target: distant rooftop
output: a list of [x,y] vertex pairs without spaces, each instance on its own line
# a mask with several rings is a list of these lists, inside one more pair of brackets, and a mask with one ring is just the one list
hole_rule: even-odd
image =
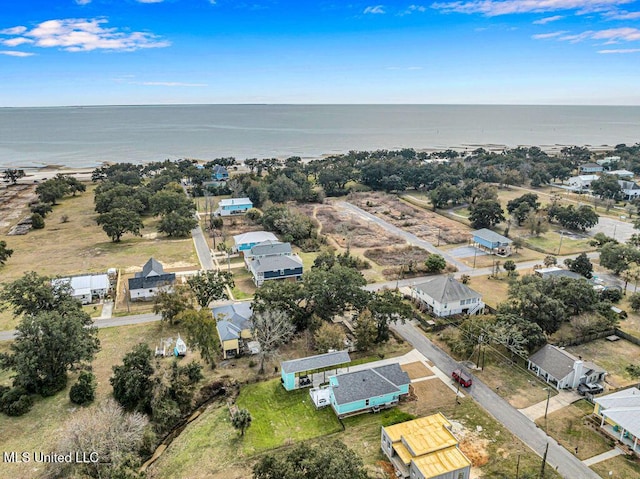
[[281,362],[281,369],[285,374],[289,374],[308,371],[336,366],[348,363],[351,361],[348,351],[342,350],[304,358]]

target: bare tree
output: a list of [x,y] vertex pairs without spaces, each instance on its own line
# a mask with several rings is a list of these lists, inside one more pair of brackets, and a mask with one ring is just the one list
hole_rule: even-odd
[[132,458],[142,445],[144,430],[149,420],[141,413],[128,413],[112,399],[107,399],[96,408],[82,409],[72,417],[61,434],[57,449],[65,454],[71,451],[85,451],[87,455],[94,453],[91,457],[86,456],[86,462],[73,463],[51,463],[46,475],[51,478],[71,477],[75,474],[96,478],[107,478],[128,465],[133,467]]
[[294,332],[294,328],[293,324],[286,314],[281,311],[275,310],[266,310],[266,311],[255,313],[252,317],[252,337],[260,344],[260,374],[264,373],[264,364],[266,359],[276,355],[279,347],[289,341]]

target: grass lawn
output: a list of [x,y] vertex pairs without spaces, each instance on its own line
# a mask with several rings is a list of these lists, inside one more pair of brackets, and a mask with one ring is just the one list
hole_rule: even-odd
[[[51,397],[45,398],[36,397],[34,408],[24,416],[15,418],[2,415],[0,419],[0,451],[53,451],[65,424],[78,408],[68,400],[69,389],[75,382],[77,374],[69,374],[68,387]],[[98,335],[101,342],[101,350],[92,364],[98,383],[95,402],[89,408],[110,396],[112,389],[108,379],[112,373],[112,366],[121,363],[122,358],[134,345],[145,341],[152,349],[159,342],[160,338],[177,337],[178,328],[158,323],[146,324],[100,329]],[[41,475],[44,468],[43,464],[24,464],[3,465],[1,477],[33,478]],[[10,384],[10,371],[1,371],[0,376],[0,384]],[[7,352],[10,342],[0,342],[0,352]],[[171,360],[167,359],[163,362],[168,366]],[[205,368],[205,374],[210,374],[209,369]],[[189,361],[197,356],[191,355]]]
[[[640,461],[637,459],[628,458],[624,456],[618,456],[596,464],[590,467],[604,479],[637,479],[640,475]],[[612,471],[613,475],[609,475],[610,471]]]
[[552,437],[568,450],[573,453],[577,446],[578,448],[577,456],[581,461],[605,452],[611,449],[608,440],[584,423],[583,417],[593,412],[593,406],[587,401],[583,399],[564,408],[549,414],[545,426],[545,419],[543,418],[536,420],[536,424],[544,430]]
[[606,383],[615,388],[626,386],[638,383],[624,370],[628,365],[633,362],[637,363],[640,356],[640,347],[628,341],[622,339],[615,342],[611,342],[604,339],[601,339],[576,346],[567,347],[567,350],[576,356],[580,356],[604,368],[608,373],[606,377]]
[[307,389],[288,392],[282,386],[279,379],[244,386],[236,402],[238,407],[248,409],[251,413],[253,420],[251,426],[247,431],[241,448],[248,456],[261,451],[340,431],[341,426],[332,409],[328,407],[317,411],[312,402]]
[[[527,407],[547,399],[547,391],[544,390],[545,385],[521,365],[515,365],[505,358],[487,348],[485,356],[484,371],[474,371],[473,374],[479,377],[485,384],[494,389],[515,408],[519,409]],[[552,388],[552,396],[558,394],[556,390]]]
[[[34,270],[40,274],[49,276],[77,274],[92,272],[105,272],[109,267],[139,269],[152,256],[161,262],[167,268],[193,266],[198,269],[198,262],[192,239],[171,239],[158,235],[155,227],[158,219],[146,218],[142,219],[145,226],[141,232],[141,238],[126,234],[120,243],[112,243],[95,221],[96,215],[93,202],[95,185],[88,185],[86,192],[74,197],[69,197],[62,200],[45,219],[46,225],[43,230],[33,230],[22,236],[1,237],[14,252],[11,258],[2,269],[2,282],[14,281],[26,272]],[[16,323],[7,313],[0,313],[0,327],[4,330],[14,328]],[[62,215],[67,215],[69,219],[65,224],[61,222]]]
[[488,279],[487,276],[473,276],[469,282],[468,286],[482,295],[483,301],[490,306],[495,308],[498,304],[507,300],[508,296],[509,281],[507,280],[506,273],[501,273],[500,279]]
[[561,234],[556,231],[550,231],[538,237],[532,236],[526,238],[526,242],[534,247],[544,250],[547,254],[558,255],[565,255],[584,252],[593,251],[596,249],[589,244],[590,239],[586,238],[582,239],[573,239],[562,236],[562,244],[560,244]]

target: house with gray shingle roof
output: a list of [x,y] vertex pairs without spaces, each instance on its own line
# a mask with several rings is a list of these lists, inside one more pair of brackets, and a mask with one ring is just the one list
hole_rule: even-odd
[[252,326],[251,319],[252,313],[251,302],[242,302],[240,303],[232,304],[215,307],[212,310],[213,317],[216,319],[216,326],[222,349],[224,359],[240,355],[253,336],[251,332]]
[[407,373],[401,369],[398,363],[390,364],[357,371],[338,374],[329,378],[330,402],[335,412],[340,418],[350,415],[357,414],[368,411],[376,411],[380,409],[390,407],[398,403],[400,397],[408,394],[411,381]]
[[528,369],[532,371],[538,376],[557,389],[572,389],[583,383],[598,383],[603,381],[606,371],[595,364],[576,357],[565,350],[552,345],[547,344],[528,359]]
[[481,314],[484,310],[484,304],[482,300],[482,295],[456,280],[453,276],[440,275],[432,277],[428,281],[414,285],[412,288],[413,293],[433,315],[440,317],[448,316],[458,314]]
[[261,286],[266,280],[292,279],[299,280],[303,273],[303,263],[299,256],[292,253],[291,243],[282,243],[276,240],[268,240],[252,246],[249,251],[245,251],[245,263],[248,269],[251,273],[256,286]]
[[175,281],[176,277],[175,273],[165,273],[162,264],[153,258],[150,258],[143,267],[141,272],[136,272],[134,278],[128,279],[129,296],[132,301],[144,301],[153,299],[157,295],[159,291],[166,290],[170,290]]

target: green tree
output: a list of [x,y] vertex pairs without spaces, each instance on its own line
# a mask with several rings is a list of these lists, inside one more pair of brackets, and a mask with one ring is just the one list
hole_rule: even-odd
[[192,229],[197,228],[198,223],[191,211],[185,210],[172,211],[164,215],[163,215],[158,225],[158,232],[166,234],[171,237],[185,237],[190,235]]
[[469,218],[472,227],[477,229],[490,228],[505,220],[500,203],[494,200],[483,200],[476,203],[471,210]]
[[178,191],[173,191],[165,189],[159,191],[153,195],[150,202],[151,206],[151,211],[154,216],[162,216],[167,215],[172,212],[183,210],[187,211],[189,215],[192,215],[195,210],[195,204],[187,198],[182,190]]
[[640,292],[632,293],[629,297],[629,303],[633,311],[637,312],[640,311]]
[[259,343],[260,347],[260,374],[264,373],[265,360],[276,355],[279,348],[290,340],[294,333],[295,329],[293,324],[286,314],[280,311],[272,310],[253,313],[252,319],[252,338]]
[[310,315],[304,307],[305,299],[305,294],[302,284],[298,282],[284,281],[267,281],[256,291],[252,305],[252,309],[254,313],[262,312],[270,310],[282,311],[289,318],[299,331],[306,329]]
[[508,260],[504,262],[503,267],[507,273],[509,277],[515,276],[517,274],[516,270],[517,266],[516,263],[512,260]]
[[81,304],[71,297],[69,284],[61,282],[52,281],[49,277],[41,276],[34,272],[27,272],[20,278],[4,285],[0,291],[0,303],[0,308],[11,308],[15,316],[26,315],[35,315],[44,311],[54,311],[81,310]]
[[535,236],[539,236],[545,233],[549,230],[549,223],[547,218],[542,214],[530,210],[526,216],[523,221],[523,225],[531,234],[535,234]]
[[231,422],[234,428],[240,431],[242,437],[251,424],[252,420],[252,416],[248,410],[243,408],[235,412],[231,418]]
[[377,325],[370,310],[366,307],[359,315],[354,329],[354,333],[358,350],[363,351],[369,350],[373,345],[377,337],[378,331]]
[[199,350],[201,358],[213,369],[216,365],[215,360],[216,354],[219,349],[219,343],[216,326],[216,321],[213,317],[209,309],[202,309],[198,311],[190,308],[180,312],[176,317],[176,321],[184,325],[188,342],[191,347]]
[[564,263],[565,263],[569,270],[577,273],[583,276],[588,279],[592,277],[593,268],[592,264],[585,253],[582,253],[574,259],[565,259]]
[[69,191],[69,187],[66,181],[60,178],[53,178],[40,183],[36,188],[36,193],[38,196],[40,201],[44,203],[49,203],[56,205],[58,200],[63,198]]
[[162,290],[157,293],[154,298],[154,305],[153,310],[155,314],[161,314],[162,320],[167,322],[172,325],[177,323],[179,316],[179,314],[188,309],[190,305],[190,301],[187,289],[183,286],[177,286],[170,290]]
[[88,371],[82,371],[79,376],[77,382],[70,388],[69,395],[71,402],[80,405],[85,405],[92,402],[95,398],[95,394],[97,386],[95,375]]
[[376,343],[387,342],[389,338],[389,325],[398,321],[406,321],[404,320],[413,316],[413,307],[403,299],[402,294],[396,290],[386,289],[382,291],[375,293],[371,298],[367,305],[372,314],[377,326],[377,332]]
[[344,342],[346,338],[345,332],[340,325],[326,322],[323,322],[314,334],[314,341],[315,347],[319,352],[324,353],[330,350],[339,350],[344,349],[345,346]]
[[121,208],[120,207],[98,215],[97,222],[113,242],[119,242],[124,234],[128,232],[140,237],[140,230],[144,227],[139,214],[134,211]]
[[52,395],[65,387],[69,370],[87,365],[94,357],[99,348],[99,342],[97,336],[97,328],[93,327],[91,318],[79,308],[79,303],[70,302],[55,310],[43,310],[35,314],[25,315],[16,328],[16,337],[9,347],[10,353],[0,354],[0,367],[14,371],[14,385],[22,387],[29,392],[47,396]]
[[357,270],[336,264],[328,270],[313,268],[303,275],[303,297],[305,301],[305,309],[309,317],[312,312],[318,315],[321,319],[329,320],[349,307],[362,308],[368,300],[368,293],[361,288],[366,284],[365,278]]
[[553,255],[548,255],[544,258],[543,262],[546,268],[547,266],[547,268],[558,265],[557,264],[557,258]]
[[616,176],[604,174],[599,177],[598,179],[593,181],[590,186],[592,193],[602,199],[610,199],[616,201],[621,200],[623,197],[622,189]]
[[43,229],[45,226],[45,222],[43,217],[38,213],[33,213],[31,216],[31,225],[33,229]]
[[9,182],[13,185],[15,185],[16,184],[18,179],[25,176],[25,174],[24,170],[14,169],[6,169],[3,173],[3,177],[5,181],[5,182]]
[[619,244],[610,242],[603,245],[600,249],[600,265],[612,271],[617,275],[628,269],[633,262],[640,262],[640,251],[632,246],[624,244]]
[[56,179],[63,182],[67,185],[67,190],[72,193],[73,196],[76,196],[76,193],[81,192],[86,192],[86,186],[76,178],[68,175],[56,174]]
[[47,203],[42,203],[40,202],[33,205],[30,207],[30,211],[35,214],[37,214],[36,213],[40,215],[44,218],[49,213],[53,210],[51,204]]
[[154,384],[152,378],[154,371],[152,363],[152,352],[147,344],[140,343],[124,356],[122,365],[113,366],[113,375],[110,379],[110,383],[113,388],[113,395],[116,400],[122,407],[129,411],[136,410],[145,413],[151,412],[151,401],[153,397],[153,390]]
[[369,479],[369,476],[360,457],[340,441],[334,441],[312,446],[307,442],[300,444],[283,456],[265,455],[256,463],[253,469],[253,479],[324,479],[328,477],[335,479]]
[[427,272],[432,273],[439,273],[446,268],[447,264],[445,258],[438,254],[429,254],[425,261],[425,265]]
[[226,288],[233,288],[235,285],[232,274],[228,272],[216,271],[207,271],[201,272],[191,277],[186,281],[194,295],[200,307],[205,308],[213,301],[219,300],[227,298]]
[[434,211],[439,208],[445,208],[450,202],[455,205],[462,199],[464,194],[461,189],[448,183],[445,183],[430,191],[429,194],[429,198],[433,206]]
[[12,255],[13,254],[13,250],[7,247],[7,243],[3,240],[0,240],[0,266],[3,266],[6,262]]
[[551,334],[558,330],[561,324],[565,321],[567,316],[564,304],[557,299],[550,297],[543,292],[541,286],[542,278],[525,276],[519,281],[514,281],[509,287],[510,309],[508,312],[519,315],[526,320],[538,324],[544,332]]

